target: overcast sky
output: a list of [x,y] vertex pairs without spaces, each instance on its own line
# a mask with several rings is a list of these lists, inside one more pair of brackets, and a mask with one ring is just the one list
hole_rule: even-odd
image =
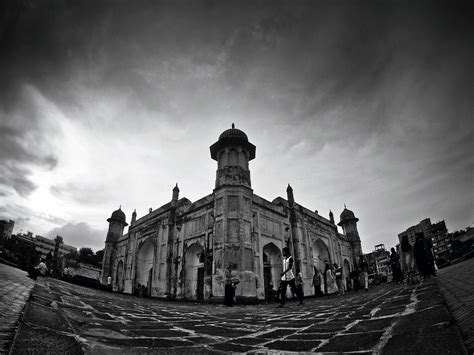
[[256,146],[256,159],[250,163],[252,186],[256,194],[268,200],[285,195],[288,182],[293,187],[296,202],[328,218],[330,208],[338,221],[345,202],[360,220],[358,224],[364,252],[370,252],[379,242],[390,248],[397,243],[397,234],[428,216],[434,222],[444,219],[450,231],[474,225],[473,105],[474,101],[474,22],[472,5],[458,1],[347,1],[343,2],[291,1],[6,1],[0,31],[0,218],[15,219],[15,232],[28,232],[53,237],[60,232],[66,244],[103,249],[110,214],[121,205],[129,221],[135,208],[139,217],[169,201],[175,184],[179,184],[180,196],[194,201],[213,192],[217,163],[210,158],[209,147],[234,122]]

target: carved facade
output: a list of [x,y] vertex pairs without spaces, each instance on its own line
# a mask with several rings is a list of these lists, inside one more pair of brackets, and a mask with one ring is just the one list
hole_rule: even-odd
[[127,234],[122,233],[127,225],[125,214],[120,210],[114,211],[109,219],[109,231],[106,238],[101,281],[105,284],[108,276],[112,276],[114,289],[119,292],[134,293],[139,285],[145,285],[149,296],[182,299],[218,299],[223,297],[226,272],[241,280],[235,292],[238,298],[264,299],[266,286],[271,284],[278,288],[282,264],[281,249],[288,245],[295,260],[295,265],[303,274],[305,295],[313,295],[312,280],[315,268],[323,272],[325,263],[343,265],[346,277],[356,265],[362,252],[356,224],[358,220],[350,210],[344,209],[339,223],[344,233],[339,233],[331,212],[328,219],[298,204],[294,200],[292,188],[288,185],[286,199],[279,197],[270,202],[253,193],[248,162],[255,158],[255,146],[249,142],[245,133],[233,127],[221,134],[217,142],[210,147],[211,158],[217,161],[216,182],[214,192],[194,202],[179,197],[179,187],[174,188],[170,202],[138,219],[134,210]]

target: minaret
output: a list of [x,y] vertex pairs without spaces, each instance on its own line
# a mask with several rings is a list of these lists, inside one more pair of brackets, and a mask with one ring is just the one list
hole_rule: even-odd
[[135,208],[134,211],[132,214],[131,224],[132,224],[136,222],[137,213]]
[[177,182],[172,191],[172,196],[171,205],[168,218],[167,255],[166,262],[167,260],[167,277],[166,292],[169,298],[173,298],[176,296],[174,290],[176,290],[178,280],[173,263],[177,256],[177,252],[174,247],[177,238],[176,223],[176,210],[178,205],[179,193],[180,191]]
[[229,186],[233,185],[251,187],[249,161],[255,158],[255,153],[256,147],[248,141],[248,137],[243,131],[236,129],[233,123],[232,128],[225,131],[220,135],[218,141],[210,147],[211,159],[218,161],[218,168],[216,172],[216,181],[215,185],[216,189],[222,186]]
[[354,213],[345,207],[343,211],[340,216],[340,222],[337,224],[342,227],[343,231],[351,245],[353,254],[353,264],[354,266],[358,264],[359,259],[362,254],[361,242],[359,234],[357,228],[357,223],[359,219],[355,217]]
[[173,188],[172,199],[173,202],[177,202],[179,197],[179,193],[180,191],[178,187],[178,185],[176,182],[176,186]]
[[291,253],[294,259],[295,265],[295,270],[301,270],[301,262],[299,248],[300,242],[299,244],[299,239],[297,221],[295,207],[295,203],[293,191],[292,187],[288,183],[287,192],[287,197],[289,208],[291,232],[291,238],[290,242],[288,246],[292,252]]
[[219,137],[218,141],[210,147],[211,158],[217,161],[217,167],[214,194],[214,217],[213,256],[215,271],[212,275],[211,287],[213,296],[220,297],[224,295],[224,283],[226,271],[239,278],[241,283],[236,291],[238,297],[257,297],[257,276],[259,271],[256,265],[252,241],[252,211],[253,192],[251,185],[249,162],[255,158],[256,147],[249,141],[247,135],[232,124],[232,128],[224,131]]
[[114,280],[114,272],[113,268],[116,251],[116,243],[119,238],[123,235],[124,227],[127,226],[125,213],[121,210],[120,206],[119,209],[113,212],[110,218],[106,219],[109,223],[109,227],[105,244],[104,254],[103,258],[101,280],[103,285],[107,283],[107,278],[110,274]]
[[334,216],[331,210],[329,212],[329,218],[331,223],[334,224],[335,224]]

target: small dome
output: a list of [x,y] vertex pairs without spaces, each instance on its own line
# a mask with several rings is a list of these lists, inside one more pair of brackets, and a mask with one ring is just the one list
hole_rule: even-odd
[[345,207],[343,211],[340,216],[340,222],[337,224],[340,225],[345,221],[352,220],[358,221],[358,218],[355,217],[354,212],[350,210]]
[[341,214],[340,217],[341,220],[350,219],[356,218],[355,217],[354,212],[348,209],[346,207]]
[[111,222],[112,221],[116,221],[121,222],[127,225],[126,222],[126,216],[124,212],[119,208],[113,212],[111,216],[107,221]]
[[247,136],[244,132],[240,130],[235,128],[234,124],[232,124],[232,128],[230,129],[225,130],[219,137],[219,141],[226,139],[241,139],[247,141],[248,141],[248,137]]
[[248,159],[249,161],[255,158],[255,146],[249,142],[247,135],[243,131],[236,129],[234,124],[232,124],[232,128],[228,129],[221,133],[217,142],[213,144],[210,148],[211,154],[211,159],[217,160],[217,153],[221,150],[228,146],[235,145],[240,146],[248,152]]

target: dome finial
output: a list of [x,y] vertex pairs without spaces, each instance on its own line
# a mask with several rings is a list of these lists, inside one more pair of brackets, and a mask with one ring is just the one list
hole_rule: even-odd
[[233,128],[231,129],[235,129],[235,126],[233,122],[231,127]]
[[119,210],[121,210],[121,205],[119,205]]
[[346,210],[347,206],[346,208],[346,203],[344,203],[344,207]]

